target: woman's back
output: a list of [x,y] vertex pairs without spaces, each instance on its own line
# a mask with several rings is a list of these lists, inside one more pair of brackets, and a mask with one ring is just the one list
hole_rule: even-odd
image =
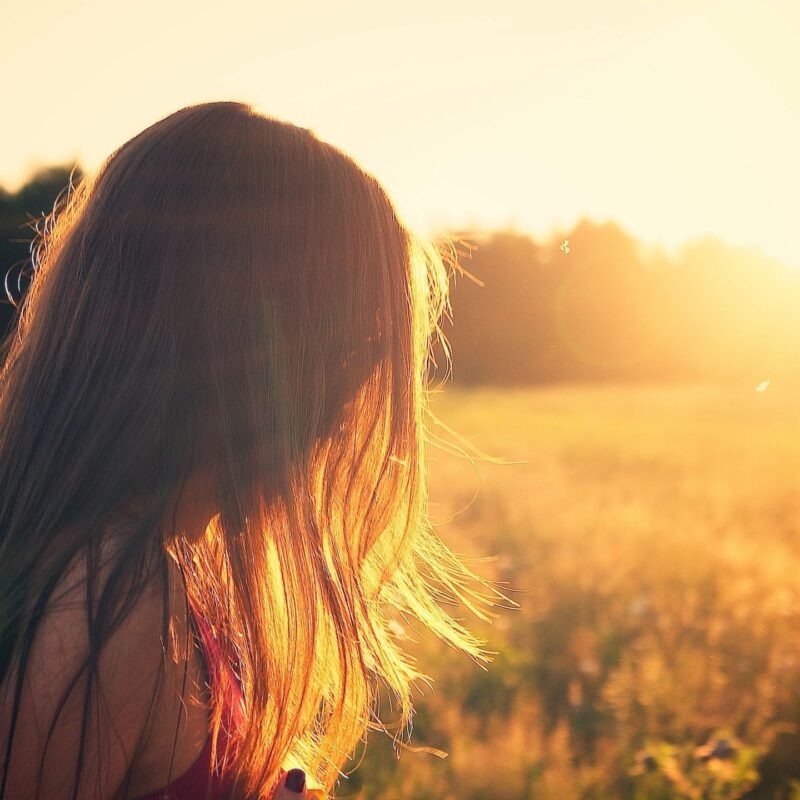
[[[150,738],[147,747],[135,764],[126,796],[140,800],[162,800],[165,796],[173,800],[193,800],[200,798],[215,800],[229,796],[230,780],[223,773],[223,765],[232,754],[227,751],[234,746],[236,728],[242,722],[239,707],[241,690],[230,668],[226,666],[210,626],[189,602],[187,615],[192,628],[191,636],[186,637],[186,631],[180,632],[192,645],[186,664],[186,685],[193,688],[178,730],[170,729],[176,716],[175,703],[166,702],[157,716],[153,728],[158,733]],[[210,727],[210,685],[219,681],[226,681],[228,703],[223,710],[223,722],[217,744],[216,759],[213,754]],[[165,755],[171,752],[174,745],[175,760],[167,766],[168,781],[162,778],[165,773]],[[179,663],[173,661],[170,667],[180,674]],[[182,617],[175,627],[180,630],[183,621]]]
[[[187,644],[177,650],[176,657],[166,659],[165,687],[159,694],[159,700],[145,746],[134,762],[125,798],[160,799],[167,795],[174,800],[188,800],[206,796],[206,782],[217,790],[222,784],[212,774],[210,728],[210,687],[213,673],[223,668],[209,638],[211,634],[202,619],[197,620],[196,630],[191,630],[191,604],[186,603],[181,581],[172,561],[168,558],[173,607],[179,611],[171,618],[175,641]],[[224,746],[227,739],[223,733],[219,743]],[[217,791],[211,791],[210,800],[218,796]],[[202,785],[202,792],[195,792]]]
[[[77,796],[94,796],[89,787],[97,786],[100,797],[137,798],[162,787],[191,768],[207,749],[209,726],[209,695],[203,655],[188,626],[186,596],[179,573],[165,553],[169,574],[169,601],[175,642],[191,644],[177,647],[174,657],[164,657],[161,636],[165,597],[157,578],[147,584],[131,611],[103,648],[98,661],[98,684],[101,694],[90,716],[86,736],[81,731],[85,678],[69,688],[89,651],[87,623],[86,558],[76,557],[55,589],[34,639],[18,711],[7,788],[9,796],[22,800],[28,797],[72,797],[75,759],[82,741],[85,749],[84,789]],[[3,684],[2,729],[5,733],[12,714],[15,673]],[[110,562],[118,537],[107,538],[101,549],[101,562]],[[43,755],[42,784],[37,793],[40,761]],[[69,691],[67,701],[59,714],[62,697]],[[51,732],[46,723],[55,717]],[[163,662],[163,680],[158,677]]]

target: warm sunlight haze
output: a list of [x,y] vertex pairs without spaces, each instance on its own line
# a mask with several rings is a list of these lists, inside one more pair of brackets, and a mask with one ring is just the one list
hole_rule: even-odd
[[0,183],[13,190],[36,165],[74,159],[92,170],[114,145],[181,104],[231,96],[258,104],[264,111],[303,124],[358,157],[389,189],[407,220],[424,228],[513,225],[539,235],[573,224],[580,216],[615,220],[643,241],[670,247],[708,232],[735,244],[751,245],[800,268],[800,154],[800,50],[796,47],[800,6],[791,0],[647,0],[545,2],[410,2],[401,6],[360,2],[332,5],[305,1],[281,6],[245,1],[222,15],[217,4],[140,2],[132,5],[73,0],[44,0],[2,12],[3,125],[0,129]]
[[[285,800],[263,789],[284,766],[334,800],[800,800],[800,0],[437,0],[322,2],[49,0],[0,2],[0,267],[9,299],[0,305],[0,343],[12,343],[0,379],[0,641],[11,641],[28,580],[52,587],[38,561],[71,545],[54,524],[83,497],[84,520],[119,505],[134,473],[152,494],[199,462],[169,550],[239,680],[246,747],[231,762],[252,782],[245,796]],[[465,566],[503,592],[485,618],[480,594],[458,593]],[[51,259],[33,236],[52,223]],[[0,702],[0,800],[3,788],[3,706]],[[225,708],[220,682],[208,708]],[[149,777],[149,751],[133,762]]]

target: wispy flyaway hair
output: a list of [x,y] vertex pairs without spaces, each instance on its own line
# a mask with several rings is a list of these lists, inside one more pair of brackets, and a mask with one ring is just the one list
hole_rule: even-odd
[[[92,650],[84,668],[90,678],[103,644],[129,612],[146,580],[163,572],[164,550],[181,568],[190,597],[210,623],[242,685],[246,726],[233,763],[241,796],[262,796],[289,759],[330,790],[366,730],[381,727],[375,704],[381,685],[397,698],[399,736],[412,718],[412,685],[426,678],[392,633],[392,617],[410,615],[443,640],[477,660],[487,660],[484,643],[441,608],[441,601],[461,602],[484,620],[497,590],[442,543],[427,515],[425,447],[430,437],[429,356],[448,302],[449,261],[440,249],[402,225],[383,188],[348,156],[307,129],[269,117],[244,102],[211,102],[183,108],[137,134],[69,192],[51,216],[34,253],[36,271],[6,349],[0,384],[0,683],[11,676],[17,696],[37,625],[66,564],[84,550],[91,565],[108,512],[135,497],[146,505],[140,527],[115,550],[108,580],[99,586],[87,622]],[[200,468],[216,475],[219,510],[200,541],[166,543],[156,527],[188,476]],[[13,713],[7,747],[0,754],[7,761],[13,743]],[[90,679],[79,685],[88,693],[102,690]],[[76,784],[94,767],[77,765]]]

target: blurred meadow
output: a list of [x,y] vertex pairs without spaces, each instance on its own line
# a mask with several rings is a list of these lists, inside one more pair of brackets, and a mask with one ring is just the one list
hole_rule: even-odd
[[[447,751],[448,757],[402,750],[396,760],[388,735],[372,734],[361,767],[342,786],[341,795],[379,800],[451,798],[462,800],[517,799],[800,798],[800,455],[800,387],[695,384],[566,386],[498,390],[449,388],[435,399],[435,413],[485,452],[523,464],[474,463],[436,449],[430,454],[431,512],[442,536],[455,550],[471,557],[495,556],[473,566],[482,574],[505,583],[519,610],[498,609],[493,625],[475,624],[497,655],[485,671],[406,627],[424,671],[436,677],[432,688],[422,684],[411,745]],[[457,617],[470,622],[468,611],[458,608]]]

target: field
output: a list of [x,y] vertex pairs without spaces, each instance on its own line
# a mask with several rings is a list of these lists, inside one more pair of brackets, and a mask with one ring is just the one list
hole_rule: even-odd
[[500,609],[492,626],[476,622],[465,610],[452,611],[485,637],[496,656],[487,670],[413,630],[410,648],[435,683],[417,692],[412,745],[446,751],[447,757],[402,749],[396,758],[389,736],[372,734],[358,770],[340,786],[339,795],[367,800],[525,800],[715,798],[800,800],[800,390],[774,384],[759,392],[754,384],[739,387],[706,385],[570,386],[513,390],[446,390],[433,405],[437,416],[483,450],[515,464],[473,463],[435,448],[430,452],[431,512],[440,534],[455,550],[470,557],[492,556],[473,565],[479,573],[503,582],[520,609]]

